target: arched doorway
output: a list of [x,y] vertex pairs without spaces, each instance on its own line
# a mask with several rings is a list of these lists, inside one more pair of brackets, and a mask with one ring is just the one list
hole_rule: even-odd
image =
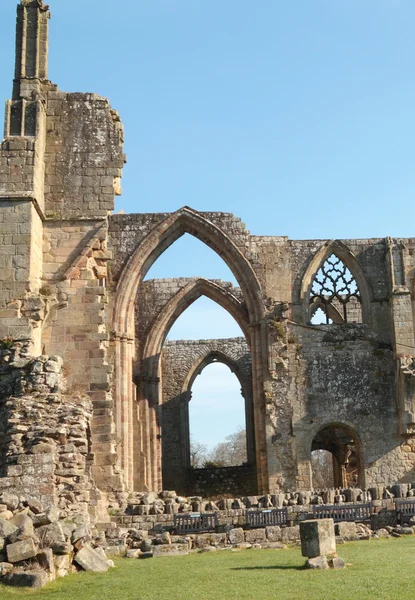
[[321,490],[335,487],[334,478],[334,465],[335,457],[329,450],[318,449],[311,452],[311,469],[313,489],[316,490]]
[[363,486],[363,478],[360,441],[356,432],[351,428],[342,424],[332,424],[324,427],[317,432],[313,439],[311,447],[311,452],[322,450],[330,452],[333,460],[333,486],[342,488]]

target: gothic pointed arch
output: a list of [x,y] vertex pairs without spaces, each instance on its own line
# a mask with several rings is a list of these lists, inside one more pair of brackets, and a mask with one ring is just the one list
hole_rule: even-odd
[[158,377],[159,359],[162,347],[168,333],[174,323],[187,308],[201,296],[205,296],[215,302],[230,313],[236,321],[245,335],[247,341],[249,345],[248,317],[246,309],[234,295],[219,285],[204,278],[200,278],[195,281],[193,281],[183,288],[167,303],[154,322],[147,337],[143,352],[143,365],[146,371],[146,376]]
[[185,207],[168,216],[151,230],[149,234],[139,243],[123,270],[117,286],[113,318],[115,332],[121,335],[125,334],[132,335],[133,323],[133,306],[139,283],[143,280],[148,270],[159,256],[180,237],[186,233],[191,234],[206,244],[222,258],[234,275],[242,291],[251,324],[259,323],[263,315],[263,304],[261,300],[261,292],[259,283],[251,264],[229,237],[220,229],[201,214],[187,207]]
[[249,378],[247,376],[242,370],[238,362],[237,357],[232,357],[220,351],[212,350],[208,350],[204,356],[200,356],[195,360],[184,381],[182,391],[183,393],[187,392],[191,389],[196,378],[208,365],[217,362],[225,364],[237,377],[241,385],[241,389],[244,396],[248,393]]
[[[146,486],[151,489],[160,489],[162,485],[160,431],[158,403],[160,397],[159,358],[151,349],[147,351],[151,359],[143,368],[137,377],[133,377],[133,366],[135,351],[135,304],[138,287],[151,266],[164,251],[179,238],[187,232],[206,244],[223,259],[234,275],[241,289],[246,312],[246,329],[249,324],[249,340],[253,355],[253,401],[255,409],[255,437],[258,441],[256,448],[256,464],[262,467],[257,469],[258,489],[265,493],[268,488],[267,461],[265,438],[265,422],[263,406],[263,375],[260,357],[265,339],[264,305],[259,281],[248,259],[226,233],[204,216],[188,207],[185,207],[169,215],[155,226],[135,248],[123,269],[116,288],[112,313],[113,333],[113,347],[115,367],[114,388],[116,427],[117,436],[120,440],[119,463],[124,472],[127,485],[130,489]],[[133,386],[133,378],[137,387]]]
[[[313,314],[317,309],[321,308],[327,317],[327,322],[340,323],[347,322],[347,303],[352,301],[361,308],[361,316],[357,321],[370,324],[371,320],[371,311],[372,291],[367,277],[358,259],[342,241],[337,240],[326,243],[317,251],[307,268],[302,281],[301,292],[301,300],[303,308],[304,322],[309,323]],[[349,320],[354,321],[353,317]]]
[[[182,395],[188,403],[191,398],[191,391],[196,378],[208,365],[219,362],[226,365],[237,378],[241,386],[241,393],[245,402],[246,447],[248,463],[255,464],[255,441],[253,406],[252,377],[252,368],[248,374],[241,366],[240,360],[243,356],[232,356],[218,350],[209,349],[204,355],[198,356],[189,370],[182,386]],[[188,449],[190,446],[190,431],[188,426],[185,435]],[[190,454],[188,451],[187,462],[190,458]]]

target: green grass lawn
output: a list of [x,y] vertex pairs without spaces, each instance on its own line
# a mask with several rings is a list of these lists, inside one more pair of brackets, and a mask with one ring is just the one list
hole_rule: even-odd
[[347,569],[339,571],[311,571],[302,569],[305,561],[298,548],[283,550],[247,550],[235,552],[220,550],[214,553],[196,554],[180,557],[163,557],[145,560],[121,559],[116,561],[116,568],[105,574],[79,573],[54,582],[42,590],[31,592],[0,586],[0,600],[9,600],[28,596],[54,600],[183,600],[348,600],[410,599],[415,597],[415,535],[398,539],[376,540],[365,542],[356,542],[338,546],[338,552],[350,565]]

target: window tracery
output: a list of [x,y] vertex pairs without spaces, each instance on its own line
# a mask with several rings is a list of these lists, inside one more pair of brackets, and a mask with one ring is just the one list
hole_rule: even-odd
[[341,259],[336,254],[332,253],[329,257],[324,260],[315,277],[312,284],[309,301],[310,303],[311,324],[321,324],[362,322],[361,297],[357,283],[353,275],[349,269]]

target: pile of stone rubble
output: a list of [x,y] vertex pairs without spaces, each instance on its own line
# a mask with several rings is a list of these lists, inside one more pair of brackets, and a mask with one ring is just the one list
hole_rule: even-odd
[[113,561],[107,559],[105,552],[105,537],[93,529],[86,521],[85,513],[60,521],[58,508],[45,509],[38,500],[23,500],[10,492],[3,492],[0,496],[0,582],[8,585],[34,587],[41,587],[54,579],[79,570],[98,572],[105,572],[113,565]]
[[159,493],[152,492],[132,493],[128,499],[128,505],[124,510],[125,515],[173,515],[179,513],[207,511],[240,510],[255,508],[265,509],[269,508],[296,507],[305,509],[311,505],[352,503],[373,502],[375,507],[381,507],[384,501],[392,501],[397,498],[415,498],[415,483],[407,483],[388,486],[377,486],[365,490],[358,488],[334,488],[318,491],[309,491],[283,492],[258,496],[248,496],[237,498],[221,498],[215,501],[196,496],[188,497],[181,496],[172,491],[165,490]]

